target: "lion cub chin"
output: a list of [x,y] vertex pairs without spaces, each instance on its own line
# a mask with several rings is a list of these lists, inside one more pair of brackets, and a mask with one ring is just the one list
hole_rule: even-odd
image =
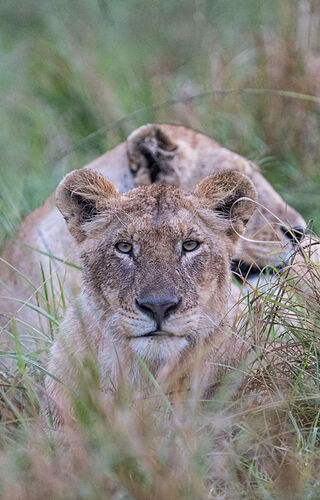
[[193,193],[186,193],[173,186],[157,184],[137,188],[121,195],[112,183],[94,171],[84,169],[72,172],[65,177],[57,189],[56,202],[72,235],[79,247],[83,269],[83,281],[82,294],[69,309],[52,349],[48,370],[55,378],[48,376],[46,382],[48,395],[63,416],[68,412],[66,388],[77,391],[88,355],[93,357],[99,372],[99,384],[103,391],[113,390],[118,386],[120,374],[139,390],[144,390],[146,381],[141,368],[143,364],[158,381],[179,372],[179,379],[190,377],[192,364],[200,351],[205,353],[205,360],[201,365],[205,382],[213,385],[215,374],[212,361],[222,364],[238,357],[238,346],[226,325],[231,282],[230,263],[236,251],[237,242],[254,210],[256,194],[253,184],[245,175],[230,171],[207,177],[198,185]]

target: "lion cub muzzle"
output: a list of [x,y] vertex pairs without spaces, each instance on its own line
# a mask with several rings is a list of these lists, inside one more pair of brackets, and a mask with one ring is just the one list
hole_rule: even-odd
[[[175,294],[171,293],[164,294],[150,294],[142,296],[139,300],[135,299],[135,304],[138,309],[145,314],[155,321],[157,326],[157,330],[161,330],[161,327],[163,323],[168,317],[176,312],[180,307],[182,303],[182,297],[178,298]],[[150,332],[151,334],[156,332]]]

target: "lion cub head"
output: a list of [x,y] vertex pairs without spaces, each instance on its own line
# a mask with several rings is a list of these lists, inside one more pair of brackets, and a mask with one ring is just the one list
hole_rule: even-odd
[[213,332],[223,319],[228,309],[228,298],[231,280],[230,262],[235,252],[237,242],[254,210],[255,190],[251,181],[245,176],[236,172],[221,173],[204,179],[192,193],[186,193],[173,186],[157,184],[138,188],[121,195],[112,183],[94,171],[83,169],[69,173],[58,187],[56,197],[57,205],[64,217],[71,233],[79,245],[83,268],[83,297],[90,319],[98,324],[103,336],[110,338],[117,346],[118,350],[122,347],[150,361],[163,360],[189,347],[193,347],[204,337]]

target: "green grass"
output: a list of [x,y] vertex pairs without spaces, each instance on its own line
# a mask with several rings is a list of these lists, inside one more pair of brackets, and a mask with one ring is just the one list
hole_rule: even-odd
[[[67,171],[81,166],[125,138],[136,127],[147,122],[173,122],[193,127],[215,137],[224,145],[257,161],[276,189],[306,217],[314,219],[314,229],[319,230],[319,206],[317,202],[319,189],[319,103],[268,94],[240,94],[215,95],[187,101],[183,98],[216,89],[265,88],[292,91],[304,94],[319,95],[319,55],[319,31],[314,27],[320,18],[319,6],[313,1],[310,15],[300,13],[304,2],[255,0],[240,3],[234,0],[196,1],[187,0],[182,3],[172,0],[149,2],[142,0],[134,2],[96,0],[73,2],[28,0],[22,3],[14,0],[1,6],[0,27],[0,52],[1,64],[0,89],[2,97],[0,142],[2,151],[0,197],[1,243],[16,231],[21,220],[44,201]],[[172,99],[183,101],[179,104],[157,105]]]
[[68,388],[75,419],[73,426],[59,431],[53,429],[50,415],[45,412],[46,402],[43,391],[44,375],[52,376],[45,368],[52,339],[64,309],[63,290],[57,291],[50,285],[50,275],[44,274],[44,309],[38,312],[45,318],[52,318],[47,331],[31,330],[30,334],[18,335],[15,320],[11,323],[11,332],[1,332],[12,337],[12,351],[0,352],[0,361],[14,360],[11,372],[0,372],[0,496],[5,499],[14,498],[39,499],[44,497],[61,499],[96,498],[171,498],[176,499],[213,498],[273,499],[286,498],[319,498],[320,488],[317,472],[320,464],[319,357],[320,348],[318,335],[320,322],[319,298],[320,280],[320,266],[306,255],[300,267],[296,266],[282,276],[279,283],[266,288],[262,287],[242,298],[248,306],[248,312],[238,317],[235,327],[242,336],[255,346],[257,357],[253,365],[251,356],[238,367],[222,366],[219,385],[211,399],[203,400],[195,391],[183,392],[172,400],[141,360],[141,372],[150,379],[155,389],[147,399],[138,399],[135,390],[125,378],[116,390],[112,402],[103,398],[99,389],[99,370],[97,361],[89,354],[79,373],[77,392]]
[[[0,5],[0,89],[2,100],[0,111],[0,247],[15,233],[24,217],[47,199],[65,173],[81,166],[126,138],[133,129],[147,122],[172,122],[192,127],[216,138],[219,142],[257,162],[274,187],[320,231],[319,101],[304,96],[320,96],[319,7],[317,1],[235,0],[136,1],[110,0],[42,0],[11,1]],[[155,385],[155,395],[161,404],[155,413],[146,402],[136,405],[130,387],[123,387],[113,405],[101,405],[94,370],[88,368],[88,378],[73,402],[77,421],[74,430],[57,433],[44,413],[41,393],[48,351],[65,308],[64,290],[54,291],[49,269],[43,270],[44,289],[38,314],[49,321],[49,331],[24,324],[24,334],[18,336],[16,323],[0,334],[11,336],[12,350],[0,353],[0,496],[5,499],[170,498],[222,498],[226,491],[230,498],[260,499],[297,498],[316,499],[320,498],[319,387],[319,266],[308,264],[306,279],[297,281],[284,275],[281,287],[264,293],[258,291],[247,298],[248,313],[237,326],[241,334],[253,337],[257,345],[264,345],[267,336],[279,358],[263,358],[258,373],[245,365],[237,375],[242,384],[240,393],[232,394],[227,376],[213,400],[208,402],[194,401],[188,394],[173,413],[160,388]],[[300,355],[282,350],[282,339],[295,343]],[[280,92],[245,92],[240,89],[272,89]],[[12,371],[5,374],[4,361],[12,359]],[[240,92],[211,92],[234,89]],[[309,279],[309,291],[304,288]]]

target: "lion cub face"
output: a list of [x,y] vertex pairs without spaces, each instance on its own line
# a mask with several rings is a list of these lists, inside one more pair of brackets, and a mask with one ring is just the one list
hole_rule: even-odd
[[103,325],[103,334],[112,338],[117,345],[129,348],[145,359],[161,360],[196,344],[217,327],[228,310],[228,298],[231,275],[230,262],[234,253],[237,240],[254,210],[255,191],[251,181],[241,174],[232,172],[209,177],[201,183],[193,194],[187,194],[172,186],[166,185],[154,185],[141,187],[121,195],[112,184],[99,174],[89,170],[79,170],[67,175],[57,190],[57,205],[64,216],[71,233],[79,244],[83,267],[84,294],[89,304],[90,314],[97,317]]

